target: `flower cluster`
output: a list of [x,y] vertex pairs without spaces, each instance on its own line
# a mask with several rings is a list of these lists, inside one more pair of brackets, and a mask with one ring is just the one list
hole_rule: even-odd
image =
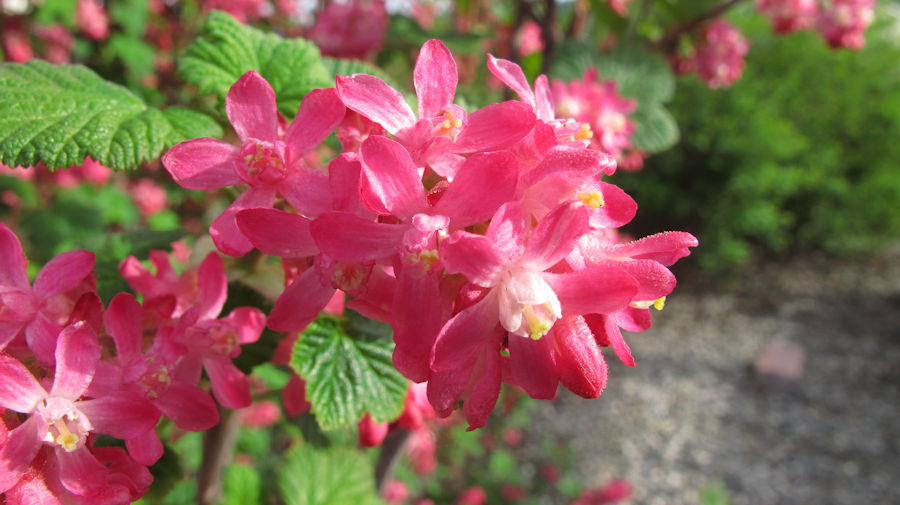
[[740,78],[745,64],[744,58],[749,49],[749,44],[745,37],[729,22],[722,18],[717,18],[702,31],[689,55],[676,59],[676,70],[680,73],[687,73],[696,72],[699,78],[706,83],[709,87],[714,89],[728,86]]
[[628,117],[638,108],[635,100],[623,98],[618,92],[618,83],[611,79],[599,83],[597,69],[593,67],[585,71],[583,78],[566,83],[556,79],[550,84],[556,113],[561,117],[568,118],[589,126],[591,130],[591,147],[615,156],[620,168],[631,169],[639,169],[642,165],[642,156],[639,151],[637,157],[627,156],[625,152],[632,150],[631,138],[636,130],[635,122]]
[[815,28],[832,48],[848,48],[858,50],[863,48],[865,44],[864,34],[874,17],[875,0],[756,0],[756,8],[769,18],[776,33],[787,33],[798,30]]
[[[234,409],[251,404],[248,380],[232,363],[244,344],[258,340],[266,318],[258,309],[242,307],[219,319],[226,297],[227,281],[222,261],[216,253],[210,253],[199,266],[177,275],[165,253],[151,252],[152,272],[131,256],[122,263],[119,270],[132,288],[143,296],[143,304],[126,292],[116,295],[105,309],[96,291],[93,254],[86,251],[67,251],[47,263],[30,284],[26,275],[26,261],[21,244],[11,230],[0,223],[0,491],[10,503],[116,503],[130,503],[144,494],[153,479],[146,467],[155,463],[164,451],[155,427],[163,415],[184,431],[203,431],[219,423],[216,401],[199,385],[204,370],[215,398],[222,406]],[[94,446],[98,433],[122,440],[125,448]]]
[[[236,147],[214,139],[195,139],[175,146],[162,160],[177,182],[191,189],[210,189],[239,184],[247,189],[210,227],[216,245],[226,254],[242,255],[255,246],[263,253],[283,257],[298,273],[276,302],[267,322],[272,330],[290,332],[302,331],[339,292],[348,295],[347,307],[393,326],[395,344],[394,367],[415,383],[427,382],[427,398],[438,415],[447,416],[464,400],[463,413],[472,428],[484,426],[504,381],[518,385],[534,398],[553,398],[560,383],[583,397],[597,397],[605,386],[606,368],[599,346],[611,346],[624,362],[634,363],[620,329],[639,331],[650,326],[649,306],[659,307],[676,282],[667,267],[698,243],[689,233],[666,233],[623,244],[609,238],[635,215],[636,203],[619,188],[601,179],[616,170],[613,156],[589,147],[591,125],[555,118],[547,78],[541,75],[533,91],[517,64],[490,57],[489,69],[517,92],[522,100],[497,103],[469,112],[454,103],[458,75],[454,58],[442,43],[434,39],[423,45],[413,72],[418,104],[414,113],[400,93],[375,76],[359,74],[337,78],[336,89],[316,90],[305,97],[293,122],[279,132],[274,92],[260,75],[250,71],[231,88],[226,101],[228,115],[242,143]],[[344,149],[324,170],[309,166],[303,157],[335,129]]]
[[776,33],[784,34],[813,27],[819,14],[819,0],[756,0],[756,8],[769,19]]

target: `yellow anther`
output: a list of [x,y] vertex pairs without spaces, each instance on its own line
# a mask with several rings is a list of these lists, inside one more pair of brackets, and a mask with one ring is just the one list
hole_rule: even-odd
[[663,310],[665,304],[666,298],[667,297],[663,296],[653,302],[653,307],[657,310]]
[[549,331],[553,324],[545,319],[541,319],[535,311],[533,305],[521,305],[524,318],[530,332],[530,338],[534,340],[538,340],[544,336]]
[[593,138],[593,132],[588,124],[582,124],[580,129],[574,136],[574,140],[585,140]]
[[452,121],[448,119],[441,122],[441,127],[448,130],[452,128],[453,127],[453,123]]
[[61,434],[57,437],[56,442],[64,448],[67,452],[71,452],[77,449],[79,438],[75,435],[71,433],[67,433],[65,434]]
[[601,207],[605,204],[603,196],[600,192],[595,190],[591,192],[578,193],[577,196],[580,201],[586,205],[596,209]]

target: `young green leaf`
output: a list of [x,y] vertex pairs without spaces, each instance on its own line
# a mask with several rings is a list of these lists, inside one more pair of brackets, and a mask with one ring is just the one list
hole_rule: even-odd
[[262,489],[260,476],[254,468],[242,465],[231,465],[225,470],[223,500],[220,505],[256,505],[260,503],[261,493]]
[[286,505],[379,505],[385,503],[375,496],[373,473],[370,461],[359,451],[344,447],[325,450],[317,450],[308,445],[303,445],[293,449],[287,454],[285,463],[277,481],[279,491]]
[[631,117],[635,121],[636,127],[633,139],[634,146],[650,153],[663,151],[675,145],[679,139],[679,128],[671,114],[659,104],[639,103],[637,109]]
[[327,430],[351,425],[359,421],[367,411],[376,422],[386,422],[396,419],[402,410],[408,382],[393,368],[391,356],[393,345],[389,338],[378,338],[377,334],[353,319],[342,321],[332,317],[323,317],[311,324],[294,347],[291,365],[306,381],[307,399],[312,405],[312,410],[322,428]]
[[51,169],[79,166],[88,156],[111,168],[120,169],[136,168],[142,161],[154,159],[166,148],[180,141],[197,135],[220,136],[223,131],[207,116],[177,108],[172,111],[162,111],[149,107],[139,98],[122,86],[106,81],[88,68],[78,65],[53,65],[36,59],[24,64],[0,64],[0,163],[12,166],[29,166],[42,162]]
[[289,119],[295,115],[303,97],[313,89],[333,86],[334,81],[323,64],[318,49],[311,42],[298,38],[286,39],[274,34],[268,34],[240,23],[224,12],[214,11],[207,18],[201,30],[201,35],[186,51],[178,62],[179,74],[189,83],[197,86],[200,92],[214,94],[223,102],[230,87],[247,71],[256,70],[269,82],[276,94],[279,111]]

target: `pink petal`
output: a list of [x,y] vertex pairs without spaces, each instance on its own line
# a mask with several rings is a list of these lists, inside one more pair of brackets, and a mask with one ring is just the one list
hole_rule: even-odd
[[126,440],[126,447],[131,457],[138,463],[146,466],[150,466],[156,463],[162,456],[164,451],[162,443],[154,427],[143,434],[133,438]]
[[329,165],[328,170],[330,190],[334,210],[358,214],[365,214],[366,212],[360,201],[359,193],[361,168],[359,161],[349,153],[345,153],[333,160]]
[[[0,448],[0,494],[4,493],[16,484],[37,454],[42,445],[42,439],[48,428],[40,416],[31,416],[25,422],[9,432],[3,440],[3,444]],[[2,370],[4,357],[0,355],[0,370]]]
[[429,402],[433,407],[440,417],[448,417],[464,393],[470,381],[472,365],[461,368],[438,372],[433,372],[427,384],[427,395]]
[[[442,325],[442,308],[439,278],[433,275],[422,275],[413,267],[403,267],[398,280],[397,295],[394,300],[392,324],[396,346],[394,350],[393,361],[398,371],[413,382],[422,382],[428,379],[433,347]],[[417,303],[409,303],[413,299]]]
[[107,333],[112,336],[115,343],[117,357],[123,362],[127,361],[141,353],[143,334],[143,310],[132,294],[120,293],[113,298],[104,317],[104,322]]
[[537,119],[529,106],[521,102],[508,101],[500,103],[491,104],[468,115],[467,123],[461,132],[453,148],[456,153],[467,153],[498,150],[508,148],[521,139],[531,131]]
[[249,71],[242,76],[230,89],[226,97],[226,113],[231,123],[241,140],[256,139],[271,142],[278,140],[277,131],[278,121],[275,94],[268,82],[256,71]]
[[285,143],[287,144],[289,165],[300,159],[304,153],[319,145],[337,126],[344,118],[346,109],[334,88],[328,89],[316,89],[309,92],[303,99],[296,116],[285,134]]
[[674,289],[676,285],[676,279],[669,269],[665,267],[657,261],[649,260],[636,260],[632,261],[612,262],[612,264],[628,273],[638,281],[640,287],[638,292],[634,296],[634,300],[655,300],[671,293]]
[[283,390],[283,406],[287,416],[294,417],[310,411],[311,405],[306,399],[306,393],[305,382],[297,373],[292,373],[288,383]]
[[541,273],[544,280],[552,287],[560,302],[564,314],[577,315],[597,313],[610,314],[619,311],[628,305],[639,288],[637,281],[631,276],[622,270],[614,267],[604,266],[594,266],[564,274]]
[[303,166],[289,172],[286,178],[277,184],[276,188],[279,194],[299,213],[309,218],[314,218],[333,209],[331,190],[328,174]]
[[241,210],[236,216],[238,228],[261,253],[288,258],[300,258],[314,255],[319,252],[310,232],[310,220],[299,215],[267,208]]
[[358,423],[358,439],[361,446],[365,448],[377,447],[382,443],[388,432],[389,424],[388,422],[379,423],[375,422],[367,412],[363,418]]
[[612,346],[616,354],[622,362],[629,366],[635,366],[635,361],[629,347],[625,341],[614,316],[610,315],[601,314],[599,315],[593,315],[586,318],[599,341],[606,341]]
[[335,292],[335,288],[323,285],[315,268],[310,268],[305,271],[287,287],[276,302],[268,321],[268,327],[276,331],[299,331],[303,329],[316,318],[329,301]]
[[400,144],[385,137],[375,136],[364,140],[360,150],[360,158],[363,172],[369,183],[369,189],[381,205],[393,215],[403,219],[408,219],[417,213],[422,212],[426,205],[424,188],[417,168],[414,164],[408,151]]
[[97,493],[102,490],[107,483],[107,477],[108,471],[85,446],[83,446],[69,453],[60,447],[56,448],[55,452],[59,467],[59,480],[68,491],[81,496],[89,496]]
[[45,264],[35,279],[33,287],[35,295],[41,300],[45,300],[53,296],[64,293],[76,287],[92,273],[95,261],[94,253],[88,251],[77,250],[63,253],[57,256]]
[[583,178],[600,174],[616,167],[616,161],[614,157],[595,149],[576,148],[562,145],[558,145],[548,150],[540,163],[523,177],[523,184],[529,186],[548,176],[558,175]]
[[79,322],[66,327],[60,332],[55,354],[56,367],[53,385],[49,396],[58,396],[71,400],[75,400],[82,396],[92,381],[100,358],[101,349],[94,331],[86,324]]
[[239,148],[221,140],[212,138],[197,138],[179,143],[162,156],[162,162],[177,184],[187,189],[202,190],[213,190],[242,183],[236,168],[240,153]]
[[507,152],[497,152],[485,154],[479,153],[467,159],[457,172],[452,182],[434,207],[433,212],[451,217],[451,226],[456,229],[464,228],[490,219],[502,204],[512,199],[518,179],[518,165],[513,155]]
[[230,360],[213,358],[208,358],[203,360],[204,367],[210,379],[213,394],[218,402],[224,407],[232,409],[240,409],[250,405],[251,399],[248,379],[241,371],[236,368]]
[[492,218],[485,234],[503,255],[507,256],[510,261],[519,260],[525,248],[525,241],[531,231],[531,223],[526,221],[521,204],[517,202],[508,202],[500,207]]
[[218,410],[213,400],[207,392],[194,385],[179,381],[173,381],[162,395],[153,403],[167,418],[172,420],[176,426],[187,431],[204,431],[216,425],[219,420]]
[[10,342],[17,336],[22,329],[23,325],[22,323],[12,322],[4,322],[0,321],[0,352],[6,347],[6,345]]
[[542,271],[556,264],[573,250],[579,238],[589,230],[589,209],[582,204],[574,202],[560,205],[542,219],[529,238],[522,262],[527,262],[530,268],[536,271]]
[[592,333],[582,317],[568,318],[564,317],[556,322],[551,332],[556,344],[557,369],[561,383],[572,392],[585,398],[597,398],[603,390],[607,381],[607,367]]
[[246,344],[256,342],[259,338],[266,325],[266,317],[262,311],[254,307],[237,307],[227,317],[218,320],[224,325],[233,329],[237,335],[238,341],[242,344]]
[[446,271],[450,274],[462,273],[469,281],[484,287],[489,287],[499,283],[500,276],[507,266],[507,258],[494,245],[487,237],[463,231],[458,231],[440,244],[440,257]]
[[641,309],[633,307],[627,307],[627,308],[615,314],[616,322],[618,326],[627,331],[636,332],[647,331],[652,325],[652,317],[649,309]]
[[532,398],[541,399],[553,399],[556,394],[559,380],[553,346],[553,339],[546,336],[538,340],[510,334],[508,342],[511,369],[513,382],[524,389]]
[[600,190],[603,197],[604,205],[592,212],[590,220],[591,227],[596,228],[618,228],[630,222],[636,214],[637,206],[636,202],[620,188],[615,185],[599,182]]
[[11,286],[23,290],[29,290],[29,282],[26,273],[26,269],[27,261],[24,255],[21,244],[16,235],[5,225],[0,222],[0,287]]
[[417,59],[413,74],[414,85],[418,99],[418,117],[423,118],[429,118],[437,116],[441,113],[446,105],[453,103],[458,79],[457,67],[452,55],[447,47],[439,40],[433,39],[428,41],[422,46]]
[[364,74],[355,74],[349,77],[341,76],[336,77],[336,86],[339,95],[346,107],[379,124],[392,134],[396,134],[400,130],[414,125],[416,121],[411,109],[400,92],[392,88],[379,78]]
[[107,434],[120,439],[127,440],[138,436],[155,427],[160,417],[160,412],[146,397],[126,392],[120,392],[95,399],[82,401],[78,403],[80,411],[87,415],[96,432]]
[[609,255],[615,257],[639,259],[651,259],[659,262],[666,266],[674,264],[677,260],[690,254],[689,248],[698,246],[698,241],[691,233],[681,232],[663,232],[628,243],[615,245],[610,248]]
[[492,74],[506,84],[518,94],[522,101],[526,103],[533,109],[535,105],[535,98],[530,86],[520,66],[508,60],[497,58],[489,54],[488,57],[488,68]]
[[55,351],[59,334],[63,328],[51,321],[39,312],[34,319],[25,329],[25,337],[28,346],[40,362],[51,366],[55,361]]
[[469,425],[467,432],[484,426],[498,399],[501,385],[501,371],[499,345],[494,345],[486,345],[480,357],[473,375],[471,390],[463,405],[463,412]]
[[227,298],[227,278],[221,258],[214,251],[209,253],[199,267],[197,276],[198,288],[198,303],[187,310],[182,317],[182,323],[190,325],[200,321],[215,319],[221,311]]
[[538,119],[547,122],[553,120],[555,117],[554,107],[547,76],[542,74],[536,78],[534,87],[535,101],[535,111]]
[[275,191],[269,188],[251,188],[247,190],[236,200],[218,217],[211,223],[209,231],[218,250],[230,256],[241,256],[253,249],[253,245],[240,232],[235,222],[235,216],[240,210],[259,207],[271,207],[274,201]]
[[400,248],[402,240],[406,227],[392,224],[378,223],[346,213],[330,213],[319,217],[311,223],[310,228],[313,237],[323,254],[337,261],[354,262],[363,262],[391,256]]
[[149,296],[156,288],[158,281],[154,275],[134,256],[129,256],[120,262],[119,267],[119,273],[133,290],[139,293]]
[[435,342],[432,370],[439,372],[462,368],[476,360],[479,351],[485,344],[487,338],[494,334],[499,325],[497,297],[493,291],[480,301],[457,314],[444,325]]

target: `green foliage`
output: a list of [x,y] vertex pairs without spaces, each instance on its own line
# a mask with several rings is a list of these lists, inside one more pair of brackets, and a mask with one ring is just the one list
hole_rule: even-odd
[[262,492],[260,475],[254,468],[242,465],[231,465],[225,470],[223,499],[220,505],[257,505],[261,503],[261,492]]
[[300,38],[286,39],[274,34],[268,34],[240,23],[223,11],[211,12],[202,27],[200,36],[186,51],[178,61],[179,73],[187,82],[196,86],[202,94],[213,94],[223,103],[229,89],[242,75],[251,70],[257,70],[275,90],[279,112],[291,119],[296,113],[303,96],[313,89],[333,86],[333,81],[321,60],[318,50],[312,43]]
[[693,76],[682,79],[672,108],[685,134],[682,144],[662,157],[650,157],[642,173],[617,175],[615,181],[636,199],[641,209],[638,219],[651,224],[650,229],[688,229],[701,239],[697,254],[702,265],[716,270],[746,261],[755,250],[779,253],[821,249],[834,253],[865,251],[900,234],[900,217],[896,202],[900,201],[900,181],[896,167],[900,154],[900,78],[900,50],[886,28],[875,27],[867,33],[868,47],[861,52],[829,50],[815,33],[800,33],[785,37],[773,37],[765,20],[755,15],[744,27],[752,42],[744,77],[725,90],[710,90]]
[[569,42],[561,45],[551,75],[566,81],[580,79],[588,68],[597,67],[599,80],[614,79],[618,84],[618,91],[623,97],[636,99],[639,107],[631,117],[635,121],[636,129],[633,139],[635,147],[651,153],[664,151],[675,145],[679,138],[679,126],[663,105],[673,98],[675,87],[675,81],[669,66],[661,56],[636,46],[620,46],[607,53],[598,53],[592,46],[579,42]]
[[29,166],[42,162],[52,169],[81,165],[87,155],[112,169],[135,168],[140,162],[156,158],[166,148],[181,140],[200,135],[221,136],[221,130],[211,119],[201,114],[180,109],[165,112],[149,107],[140,99],[125,88],[104,80],[88,68],[77,65],[54,66],[40,60],[33,60],[25,64],[0,64],[0,162],[12,166]]
[[360,420],[367,411],[376,422],[386,422],[396,419],[401,412],[407,388],[407,380],[393,368],[391,355],[393,347],[390,327],[350,312],[341,319],[324,315],[311,324],[294,347],[291,365],[306,381],[307,399],[312,405],[312,410],[322,428],[328,430],[352,425]]
[[717,482],[717,483],[706,485],[700,491],[700,500],[702,505],[732,505],[727,491],[721,483]]
[[277,484],[282,498],[286,505],[378,505],[383,503],[375,494],[373,470],[369,461],[361,452],[347,448],[338,448],[323,450],[317,450],[308,445],[302,445],[293,449],[288,453],[282,470],[279,474]]

